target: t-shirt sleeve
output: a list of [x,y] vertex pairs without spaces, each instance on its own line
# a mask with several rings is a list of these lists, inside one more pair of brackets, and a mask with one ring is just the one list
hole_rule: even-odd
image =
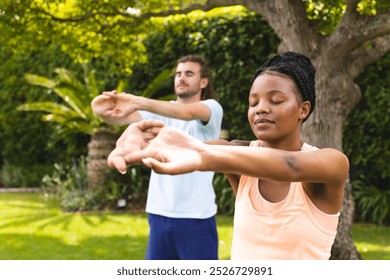
[[211,126],[220,129],[221,127],[223,116],[223,109],[222,107],[216,100],[212,99],[202,100],[201,102],[207,105],[209,108],[211,112],[209,121],[204,125],[206,126]]

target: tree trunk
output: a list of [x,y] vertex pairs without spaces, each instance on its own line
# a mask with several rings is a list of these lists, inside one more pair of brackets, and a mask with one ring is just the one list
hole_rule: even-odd
[[[324,57],[318,57],[319,60],[313,61],[317,69],[316,76],[316,94],[317,94],[315,110],[312,115],[303,126],[302,137],[304,141],[321,148],[328,147],[334,148],[342,151],[342,141],[343,125],[350,111],[355,105],[360,96],[360,90],[347,74],[343,71],[344,67],[330,60],[325,60]],[[351,227],[353,222],[354,212],[354,202],[352,194],[351,185],[348,178],[345,184],[344,197],[339,221],[338,230],[331,254],[331,259],[350,259],[354,260],[361,259],[361,255],[358,252],[351,237]]]
[[345,186],[344,199],[339,223],[338,228],[338,232],[331,253],[331,259],[346,260],[355,260],[362,259],[362,257],[355,247],[351,234],[351,226],[353,221],[354,213],[354,201],[352,195],[351,187],[349,179],[348,179]]
[[87,178],[88,176],[88,189],[94,189],[101,188],[106,186],[110,172],[110,170],[107,165],[107,160],[108,156],[115,147],[116,141],[118,137],[114,132],[108,129],[99,129],[92,137],[90,142],[88,145]]

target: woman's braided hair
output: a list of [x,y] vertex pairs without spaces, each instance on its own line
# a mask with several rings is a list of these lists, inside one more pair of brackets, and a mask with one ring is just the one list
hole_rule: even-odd
[[269,60],[264,63],[260,68],[256,70],[252,83],[260,75],[265,72],[275,72],[283,74],[288,76],[293,79],[304,101],[309,101],[311,105],[310,111],[308,115],[304,120],[305,121],[310,115],[313,111],[315,106],[316,93],[315,92],[315,73],[316,71],[309,58],[301,54],[289,51],[275,56]]

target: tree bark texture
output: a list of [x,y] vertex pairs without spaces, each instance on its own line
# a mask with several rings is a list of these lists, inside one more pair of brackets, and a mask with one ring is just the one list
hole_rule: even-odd
[[99,129],[91,138],[91,140],[88,146],[87,177],[88,177],[88,189],[94,189],[101,188],[106,186],[110,171],[107,164],[107,160],[108,156],[115,147],[116,141],[118,137],[115,133],[108,129]]

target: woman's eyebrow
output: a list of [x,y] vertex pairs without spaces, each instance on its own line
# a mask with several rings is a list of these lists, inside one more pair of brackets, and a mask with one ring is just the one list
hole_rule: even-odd
[[[273,96],[273,95],[280,94],[288,95],[289,94],[285,92],[277,89],[272,89],[274,90],[270,90],[266,92],[265,93],[265,94]],[[252,92],[250,92],[249,95],[255,95],[259,93],[255,91],[254,91]]]

